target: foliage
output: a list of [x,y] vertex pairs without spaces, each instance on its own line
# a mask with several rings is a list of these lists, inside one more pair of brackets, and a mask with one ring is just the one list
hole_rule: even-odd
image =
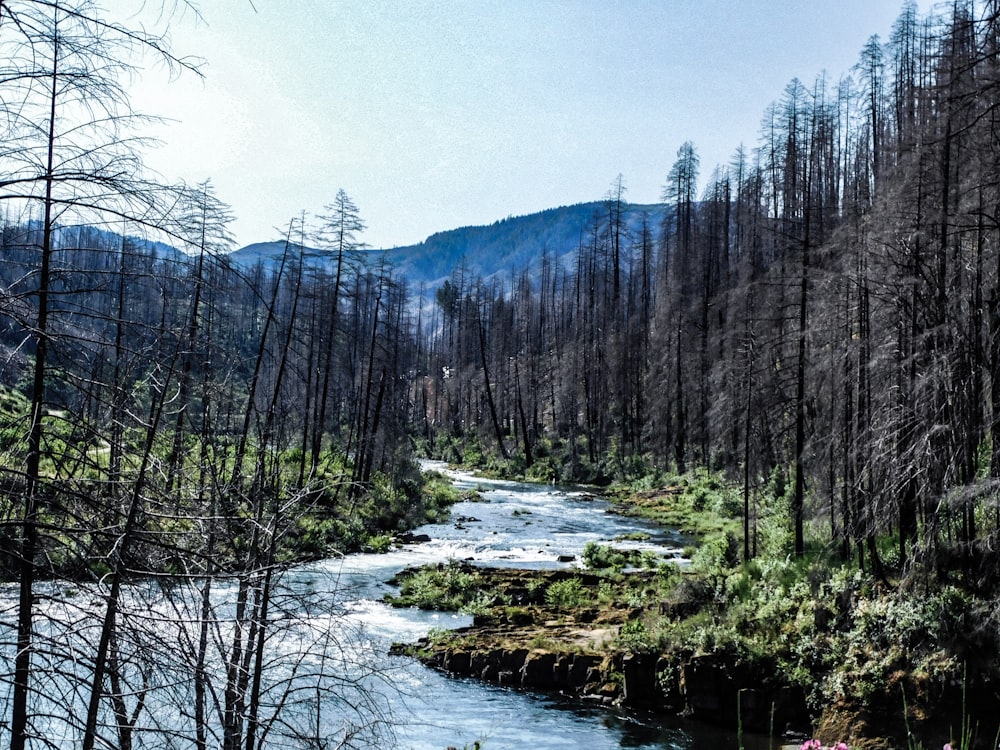
[[423,472],[423,489],[424,501],[427,512],[436,514],[452,505],[460,499],[458,492],[453,483],[442,473],[435,471]]
[[560,581],[555,581],[549,584],[545,591],[545,601],[548,606],[558,610],[569,610],[580,606],[589,600],[590,594],[578,578],[570,578]]
[[740,543],[732,532],[726,532],[725,534],[707,539],[699,545],[691,559],[692,565],[697,569],[707,572],[715,572],[730,568],[737,564],[740,557]]
[[595,542],[587,542],[584,547],[582,558],[586,566],[591,569],[620,571],[627,567],[638,568],[652,568],[656,566],[658,557],[655,552],[651,550],[625,549]]
[[662,651],[663,644],[651,634],[642,620],[637,619],[628,621],[620,627],[616,640],[616,645],[624,651],[635,653],[658,653]]
[[398,596],[386,597],[395,606],[408,606],[443,611],[460,611],[467,607],[482,610],[483,602],[478,598],[482,592],[478,588],[478,578],[464,566],[455,561],[450,561],[445,564],[420,568],[410,572],[400,580],[400,591]]
[[393,547],[394,537],[390,534],[373,534],[368,536],[362,546],[364,551],[382,554],[387,553]]
[[486,614],[498,605],[499,598],[483,590],[479,590],[474,593],[472,598],[465,601],[459,609],[460,613],[476,616],[481,616]]

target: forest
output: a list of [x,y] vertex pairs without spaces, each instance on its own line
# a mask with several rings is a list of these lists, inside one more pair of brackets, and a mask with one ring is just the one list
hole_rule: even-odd
[[[4,114],[0,139],[0,254],[0,382],[0,569],[3,575],[3,741],[13,749],[71,744],[82,748],[147,746],[246,747],[326,736],[329,712],[346,710],[345,736],[377,721],[382,710],[355,696],[361,675],[331,678],[331,664],[343,662],[348,627],[326,628],[338,605],[315,592],[291,596],[280,575],[293,563],[388,544],[388,533],[414,525],[430,515],[405,429],[410,417],[408,391],[418,352],[406,286],[381,260],[360,257],[363,222],[353,201],[341,190],[309,227],[304,216],[290,220],[281,264],[244,273],[228,263],[230,210],[209,184],[167,184],[144,169],[143,115],[132,109],[126,84],[142,64],[163,66],[170,75],[200,75],[200,61],[173,56],[165,33],[111,21],[95,2],[0,2],[0,96]],[[323,269],[302,264],[306,237],[330,257]],[[300,645],[279,657],[272,653],[276,641]]]
[[587,226],[572,268],[546,259],[510,279],[470,279],[458,270],[437,293],[439,322],[428,348],[430,378],[423,392],[433,445],[468,460],[500,459],[537,478],[603,482],[698,468],[722,471],[745,489],[743,558],[754,556],[755,495],[778,482],[785,498],[794,554],[804,554],[806,521],[822,522],[825,541],[880,575],[886,554],[878,539],[893,536],[892,564],[964,569],[971,581],[991,586],[1000,513],[995,482],[1000,470],[1000,326],[1000,255],[998,6],[958,2],[944,15],[924,18],[906,4],[887,42],[871,37],[850,76],[791,82],[764,114],[756,147],[739,147],[729,164],[714,167],[698,194],[700,163],[694,143],[682,144],[665,180],[663,223],[628,233],[624,179],[614,180],[600,211]]
[[[622,175],[614,180],[569,264],[545,254],[514,273],[477,278],[460,266],[433,291],[411,288],[385,255],[364,246],[362,212],[341,189],[320,216],[290,218],[281,263],[244,270],[228,261],[230,210],[210,184],[168,184],[148,174],[125,80],[150,59],[181,75],[201,76],[200,62],[172,54],[166,33],[109,21],[90,1],[6,0],[0,3],[0,222],[0,488],[0,569],[4,577],[4,732],[17,750],[54,731],[80,738],[82,747],[132,747],[136,719],[165,706],[182,715],[189,745],[253,748],[282,731],[303,742],[321,735],[322,696],[342,700],[351,687],[327,684],[303,652],[291,670],[317,687],[308,695],[290,678],[269,682],[266,646],[277,628],[296,629],[276,581],[295,562],[381,544],[437,512],[422,494],[417,457],[431,456],[537,481],[655,484],[671,473],[716,472],[741,488],[741,559],[756,557],[764,512],[787,531],[788,554],[799,557],[818,544],[882,580],[953,579],[973,591],[995,592],[1000,520],[1000,237],[1000,3],[957,0],[943,13],[923,17],[907,3],[886,42],[872,36],[849,76],[791,82],[764,114],[757,142],[703,176],[695,143],[682,144],[664,179],[662,221],[633,214]],[[148,592],[159,608],[197,607],[178,619],[182,658],[163,649],[151,605],[129,584],[143,578],[176,582]],[[83,707],[77,716],[54,717],[45,703],[55,696]],[[313,632],[313,654],[337,652],[335,632]],[[234,614],[215,607],[219,589],[233,592]],[[295,702],[310,706],[295,721],[284,718]],[[325,262],[304,262],[305,248],[321,250]]]

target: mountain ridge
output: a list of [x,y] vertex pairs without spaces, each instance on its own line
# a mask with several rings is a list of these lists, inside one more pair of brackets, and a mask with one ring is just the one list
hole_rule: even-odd
[[[503,273],[514,273],[530,267],[544,253],[564,263],[572,261],[598,216],[607,223],[608,201],[594,201],[546,209],[530,214],[507,217],[486,225],[472,225],[435,232],[421,242],[412,245],[374,249],[368,252],[384,253],[404,278],[416,287],[421,285],[433,289],[443,283],[462,262],[470,276],[487,278]],[[644,215],[650,229],[656,236],[668,208],[660,204],[623,204],[623,216],[626,232],[631,236],[639,236]],[[285,241],[251,243],[233,252],[230,257],[234,263],[246,267],[262,262],[266,264],[279,262],[285,246]],[[320,260],[331,255],[320,249],[305,247],[306,257]]]

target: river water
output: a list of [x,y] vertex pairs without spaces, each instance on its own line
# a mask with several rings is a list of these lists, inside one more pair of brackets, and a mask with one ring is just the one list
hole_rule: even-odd
[[[570,489],[484,479],[460,472],[447,472],[460,489],[478,489],[484,502],[461,502],[452,508],[452,522],[417,528],[432,540],[381,555],[359,554],[313,566],[313,572],[336,573],[347,589],[355,592],[348,608],[351,617],[363,625],[371,644],[371,656],[386,652],[392,641],[412,641],[434,628],[454,628],[470,623],[468,616],[389,608],[380,600],[392,588],[384,582],[404,567],[452,559],[469,560],[479,564],[545,568],[580,564],[559,562],[560,556],[579,557],[587,541],[608,542],[630,532],[648,532],[651,541],[632,544],[679,554],[681,538],[640,521],[608,513],[606,502]],[[406,657],[388,657],[385,666],[400,694],[392,700],[396,747],[418,750],[470,747],[478,739],[486,750],[535,748],[568,749],[737,747],[737,737],[676,720],[667,720],[582,705],[552,696],[511,690],[468,679],[443,676]]]
[[[458,472],[446,472],[460,489],[477,489],[483,501],[455,504],[450,521],[415,529],[431,539],[382,554],[353,554],[297,567],[285,573],[275,592],[262,673],[266,675],[263,705],[273,708],[263,741],[263,748],[308,747],[400,748],[406,750],[471,749],[477,740],[485,750],[656,748],[710,749],[739,747],[736,735],[683,721],[583,705],[552,695],[519,691],[440,674],[407,657],[388,655],[392,642],[412,642],[435,628],[455,628],[471,623],[466,615],[391,608],[382,599],[394,589],[386,582],[405,567],[462,559],[485,565],[549,568],[576,565],[587,542],[610,542],[632,532],[647,532],[649,541],[615,543],[653,548],[668,557],[679,556],[683,538],[643,522],[609,513],[607,503],[579,490],[485,479]],[[123,592],[119,667],[134,748],[189,748],[194,745],[192,675],[200,612],[201,580],[134,581]],[[30,748],[78,747],[87,697],[87,681],[103,611],[102,590],[54,583],[38,585]],[[206,679],[211,689],[208,746],[220,746],[220,691],[226,683],[226,659],[233,642],[236,583],[220,579],[212,588],[213,616]],[[16,589],[10,584],[0,587],[0,655],[8,667],[0,676],[0,745],[6,745],[13,655]],[[121,726],[105,711],[100,747],[121,747]]]

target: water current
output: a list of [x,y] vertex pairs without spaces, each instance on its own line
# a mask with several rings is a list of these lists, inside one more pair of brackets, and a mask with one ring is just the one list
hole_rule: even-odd
[[[455,628],[471,623],[467,615],[392,608],[382,600],[393,589],[387,582],[400,570],[422,564],[461,560],[481,565],[544,568],[576,566],[587,542],[610,542],[632,532],[646,532],[647,540],[615,544],[650,547],[667,556],[678,556],[684,540],[678,535],[609,512],[606,502],[583,490],[485,479],[450,470],[448,474],[460,489],[475,489],[481,499],[453,505],[450,521],[415,529],[429,541],[402,546],[386,554],[353,554],[296,567],[285,574],[275,592],[262,671],[266,676],[262,707],[261,747],[371,747],[416,750],[471,749],[478,740],[484,750],[609,750],[614,748],[708,750],[739,747],[736,736],[682,721],[579,704],[556,695],[519,691],[437,673],[412,658],[388,655],[392,642],[412,642],[435,628]],[[134,749],[194,747],[192,675],[204,580],[165,580],[132,581],[123,591],[119,627],[122,634],[119,667]],[[74,747],[80,742],[93,651],[102,617],[102,591],[55,583],[38,585],[36,592],[36,634],[29,748]],[[220,704],[234,631],[236,583],[221,579],[211,587],[214,619],[204,675],[209,688],[208,746],[220,746]],[[0,586],[0,655],[11,669],[17,589],[11,584]],[[121,747],[121,724],[104,711],[100,747]],[[0,678],[0,700],[6,717],[10,699],[10,671]],[[0,720],[0,746],[10,741],[5,723]]]
[[[649,533],[649,541],[632,544],[679,552],[681,538],[637,520],[606,512],[608,504],[585,491],[479,478],[469,474],[448,472],[459,489],[477,489],[484,502],[464,502],[452,507],[452,521],[416,529],[432,540],[381,555],[361,554],[322,563],[319,568],[335,568],[347,590],[356,592],[348,608],[351,617],[363,623],[371,645],[371,655],[384,654],[392,641],[412,641],[432,629],[458,627],[471,622],[467,616],[389,608],[381,599],[392,588],[385,583],[394,573],[406,567],[452,559],[467,560],[484,565],[548,568],[576,565],[586,542],[609,542],[632,531]],[[478,739],[485,750],[536,748],[600,750],[614,748],[737,748],[737,737],[685,722],[588,706],[554,696],[507,689],[472,680],[445,676],[403,657],[388,657],[393,686],[401,692],[392,700],[397,747],[418,750],[471,747]],[[573,556],[575,562],[558,561]]]

